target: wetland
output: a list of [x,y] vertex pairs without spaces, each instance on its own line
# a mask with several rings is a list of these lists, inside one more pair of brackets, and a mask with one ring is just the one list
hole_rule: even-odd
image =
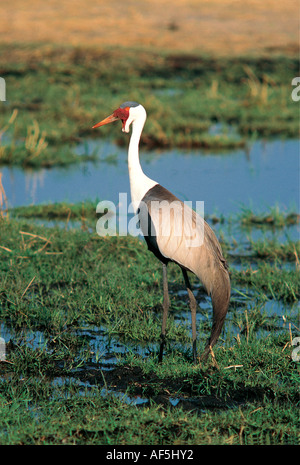
[[[5,340],[5,359],[0,362],[1,444],[299,444],[299,365],[292,342],[299,336],[299,106],[291,100],[291,80],[298,72],[298,61],[293,57],[245,58],[210,58],[199,55],[139,51],[72,47],[11,45],[2,47],[1,74],[7,80],[8,98],[0,107],[1,214],[0,219],[0,336]],[[128,99],[140,101],[147,109],[148,117],[141,144],[141,162],[146,173],[184,200],[205,200],[205,217],[217,233],[229,266],[232,288],[230,307],[223,332],[214,350],[215,359],[202,366],[192,364],[190,316],[187,297],[179,268],[169,265],[171,309],[167,327],[167,346],[163,364],[157,364],[162,310],[162,268],[140,237],[97,235],[97,202],[108,199],[118,205],[120,191],[127,194],[130,201],[126,154],[128,140],[117,125],[98,133],[90,127]],[[198,281],[191,276],[199,307],[197,314],[198,353],[204,346],[211,324],[211,304]]]

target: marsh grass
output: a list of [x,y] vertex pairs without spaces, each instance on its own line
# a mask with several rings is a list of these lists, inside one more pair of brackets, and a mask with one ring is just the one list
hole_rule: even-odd
[[262,263],[257,266],[257,268],[253,268],[248,266],[246,268],[239,271],[233,270],[232,275],[233,279],[240,285],[248,289],[251,288],[264,295],[275,300],[281,300],[284,302],[297,302],[299,299],[300,282],[298,269],[293,270],[285,270],[278,266],[266,263]]
[[[217,355],[223,360],[218,370],[212,368],[206,369],[189,365],[176,354],[168,354],[164,368],[153,361],[153,357],[144,361],[140,358],[127,357],[125,366],[106,373],[95,372],[85,375],[83,371],[72,371],[62,382],[58,372],[56,377],[51,376],[51,359],[37,350],[25,353],[16,349],[12,358],[15,375],[2,374],[1,390],[2,394],[1,401],[2,417],[1,443],[20,444],[191,444],[298,444],[298,418],[296,406],[299,400],[297,371],[291,362],[287,352],[288,348],[282,339],[270,339],[262,346],[251,338],[247,342],[243,342],[226,351],[217,350]],[[110,383],[124,393],[119,396],[105,392]],[[134,405],[139,396],[153,399],[145,405]],[[178,404],[173,408],[168,401],[170,395]]]
[[81,220],[87,219],[96,220],[99,215],[96,212],[96,207],[99,201],[97,199],[94,201],[90,200],[86,200],[78,203],[58,202],[51,204],[43,204],[15,207],[9,211],[14,217],[23,218],[35,218],[47,220],[74,220],[72,219]]
[[[269,227],[280,228],[299,224],[300,219],[300,215],[292,209],[286,212],[280,210],[278,206],[270,207],[267,212],[256,215],[250,207],[241,206],[241,212],[236,215],[226,217],[223,215],[211,214],[205,216],[205,219],[213,224],[238,223],[241,227],[246,226],[258,228],[259,227]],[[96,205],[100,201],[97,199],[94,200],[85,200],[78,203],[56,202],[52,204],[43,204],[15,207],[11,209],[11,213],[16,216],[26,218],[41,218],[48,219],[65,217],[70,208],[75,218],[79,218],[83,208],[86,212],[86,215],[95,218]]]
[[293,241],[289,240],[284,243],[279,243],[276,239],[266,240],[259,240],[255,241],[251,240],[249,245],[251,258],[267,259],[277,261],[275,260],[292,261],[295,263],[296,268],[299,267],[300,241]]
[[[92,125],[129,98],[141,102],[147,109],[149,117],[143,133],[142,142],[147,148],[164,147],[201,147],[209,149],[231,149],[245,146],[248,138],[277,135],[296,138],[299,134],[297,105],[291,99],[290,81],[297,74],[298,64],[295,58],[274,57],[267,60],[256,58],[224,58],[214,59],[197,55],[147,52],[142,50],[77,48],[46,46],[43,51],[12,45],[1,48],[2,63],[1,75],[6,79],[10,97],[8,102],[0,107],[0,127],[5,128],[6,139],[2,138],[0,164],[17,164],[25,166],[49,166],[79,162],[85,157],[76,156],[76,145],[86,136],[99,137],[99,131],[92,131]],[[115,141],[124,145],[124,138],[120,139],[119,127],[114,126],[110,132]],[[217,121],[222,129],[217,133],[211,133],[211,128]],[[227,131],[229,126],[236,130]]]
[[[299,278],[295,271],[284,269],[283,258],[279,253],[275,266],[271,265],[269,254],[252,269],[248,258],[242,268],[235,269],[234,261],[228,254],[233,291],[233,298],[225,331],[214,351],[217,364],[192,365],[190,323],[177,322],[174,310],[183,308],[182,298],[175,291],[184,287],[178,266],[170,266],[171,310],[167,328],[168,338],[164,362],[158,365],[157,359],[162,307],[160,265],[148,252],[144,243],[133,237],[100,237],[88,230],[41,226],[24,219],[13,219],[11,214],[9,219],[1,219],[0,228],[0,297],[1,335],[7,341],[6,362],[0,362],[1,422],[0,443],[5,444],[275,444],[297,444],[298,427],[299,375],[297,364],[291,357],[293,336],[297,335],[298,319],[288,310],[289,303],[299,299]],[[284,302],[286,325],[278,331],[276,318],[267,314],[262,307],[267,298]],[[211,312],[204,310],[198,324],[198,350],[202,348],[209,332]],[[105,369],[106,354],[111,358],[110,350],[118,352],[110,370]],[[199,289],[197,296],[202,306],[202,294]],[[82,215],[82,206],[77,207],[77,216]]]
[[[249,238],[240,245],[224,238],[221,241],[223,249],[232,263],[240,261],[241,267],[232,269],[232,277],[237,284],[255,289],[261,295],[285,302],[294,302],[298,300],[300,291],[299,268],[300,242],[291,240],[280,242],[274,238],[267,238],[256,240]],[[71,204],[64,202],[50,204],[20,207],[9,210],[9,214],[14,218],[40,219],[49,221],[53,220],[63,221],[65,230],[70,222],[75,221],[80,222],[82,230],[93,230],[97,218],[96,209],[97,201],[88,201]],[[293,212],[282,214],[277,207],[270,209],[271,213],[260,214],[259,221],[250,221],[249,225],[261,228],[263,225],[281,228],[293,226],[299,216]],[[38,247],[34,254],[44,251],[48,254],[64,255],[63,251],[51,251],[53,231],[49,239],[44,237],[20,230],[24,250],[29,250],[33,247]],[[240,226],[244,225],[245,214],[244,212],[228,219],[230,224],[240,220]],[[126,320],[120,317],[116,331],[120,334],[127,331],[123,325]],[[140,257],[142,251],[138,246],[132,253]],[[247,210],[247,220],[257,216]],[[206,220],[216,223],[216,219],[214,215]],[[291,263],[291,268],[286,268],[285,263]],[[148,338],[149,334],[146,329],[144,337]],[[118,239],[111,237],[111,242]],[[275,220],[273,212],[277,211]],[[74,228],[70,233],[75,234]],[[91,240],[96,241],[97,236]],[[226,221],[222,218],[222,224]]]
[[242,225],[247,226],[255,225],[256,227],[263,226],[277,227],[282,227],[288,225],[298,224],[300,219],[299,213],[295,212],[281,212],[278,206],[271,207],[269,213],[255,214],[252,209],[253,208],[242,206],[241,209],[242,210],[239,216]]
[[2,142],[0,149],[0,165],[19,165],[23,167],[30,167],[34,168],[45,167],[50,168],[53,166],[63,166],[84,161],[96,161],[96,154],[84,154],[79,156],[73,148],[68,144],[60,144],[59,147],[49,144],[46,130],[41,130],[37,121],[34,118],[28,125],[26,129],[26,135],[19,137],[4,127],[3,134],[8,133],[7,142]]

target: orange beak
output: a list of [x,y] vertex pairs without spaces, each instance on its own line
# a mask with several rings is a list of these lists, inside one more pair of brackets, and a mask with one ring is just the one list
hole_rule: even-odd
[[100,122],[94,125],[92,128],[96,128],[113,122],[119,119],[118,117],[114,116],[114,114],[113,114],[109,116]]

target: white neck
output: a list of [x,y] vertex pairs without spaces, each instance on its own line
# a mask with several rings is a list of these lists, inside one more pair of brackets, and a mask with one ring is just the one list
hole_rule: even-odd
[[128,152],[128,165],[130,185],[131,194],[131,198],[134,210],[136,212],[140,202],[148,190],[157,184],[157,183],[145,175],[141,167],[139,159],[139,143],[142,131],[145,123],[146,117],[142,117],[135,119],[132,124],[132,134],[130,140]]

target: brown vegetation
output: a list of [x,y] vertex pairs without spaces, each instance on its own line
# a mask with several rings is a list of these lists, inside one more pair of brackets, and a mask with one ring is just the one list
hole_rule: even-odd
[[233,0],[144,0],[139,2],[132,0],[121,2],[117,0],[91,2],[86,0],[50,0],[43,2],[39,0],[16,1],[2,0],[0,6],[1,28],[0,41],[7,43],[18,42],[22,43],[45,42],[76,45],[129,46],[148,47],[154,49],[162,48],[181,51],[199,51],[218,55],[223,54],[265,53],[280,52],[286,54],[297,53],[299,21],[299,6],[297,0],[288,0],[281,2],[274,0],[246,0],[242,2]]

